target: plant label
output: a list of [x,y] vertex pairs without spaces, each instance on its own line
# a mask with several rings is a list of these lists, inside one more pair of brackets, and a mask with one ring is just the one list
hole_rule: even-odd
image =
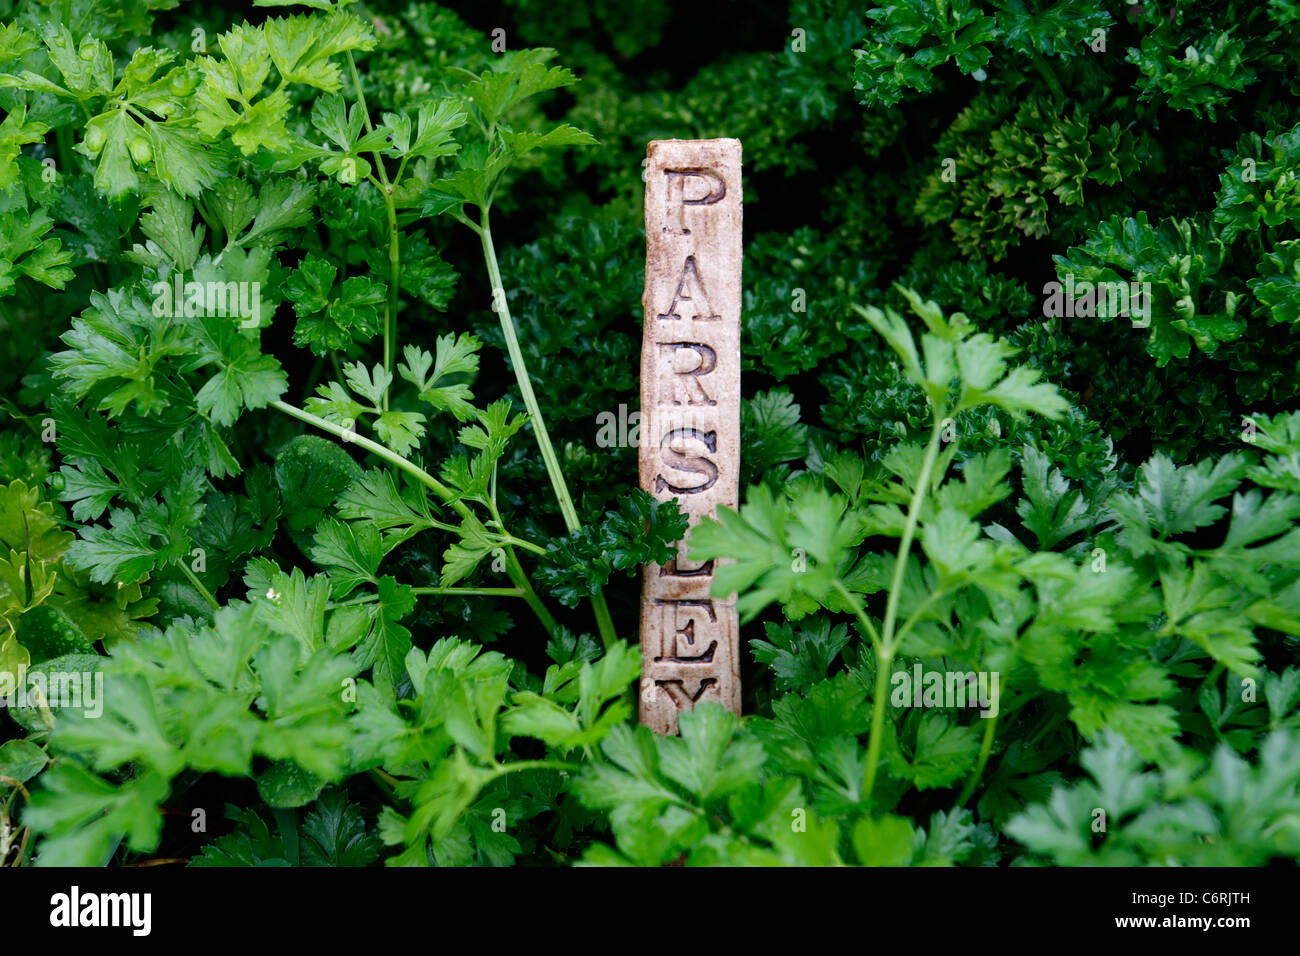
[[[714,516],[718,505],[738,506],[740,442],[740,338],[742,226],[741,143],[734,139],[653,141],[647,146],[645,216],[647,241],[641,381],[640,486],[661,501],[675,498],[693,527],[703,515]],[[676,557],[666,565],[650,564],[644,569],[640,624],[643,663],[640,694],[640,721],[662,735],[677,733],[678,715],[705,700],[717,701],[739,714],[738,621],[734,594],[722,600],[710,595],[715,562],[691,562],[686,542],[680,542]]]

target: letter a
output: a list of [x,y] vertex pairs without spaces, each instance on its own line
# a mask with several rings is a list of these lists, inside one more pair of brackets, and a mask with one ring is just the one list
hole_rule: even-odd
[[[695,321],[713,321],[720,320],[720,315],[710,313],[707,302],[707,294],[699,274],[694,255],[686,257],[680,279],[671,305],[666,313],[656,316],[661,320],[669,319],[679,320],[683,317],[676,312],[681,302],[690,302],[693,309],[698,304],[699,311],[690,317]],[[693,289],[698,289],[698,298],[691,293]]]

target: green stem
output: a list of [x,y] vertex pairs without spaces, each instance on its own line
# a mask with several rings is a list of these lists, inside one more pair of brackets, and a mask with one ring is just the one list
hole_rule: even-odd
[[890,672],[890,659],[877,652],[875,685],[871,728],[867,754],[867,762],[863,784],[862,803],[868,802],[873,791],[881,750],[885,709],[885,702],[889,694]]
[[859,601],[853,593],[849,591],[839,579],[835,578],[831,584],[845,601],[856,615],[864,630],[872,642],[873,647],[878,654],[883,653],[884,649],[879,635],[870,621],[866,616]]
[[605,598],[602,591],[598,589],[591,595],[591,601],[603,647],[607,650],[617,641],[617,633]]
[[[496,504],[495,494],[496,471],[494,466],[492,476],[492,492],[485,503],[493,520],[507,540],[503,543],[506,556],[506,568],[508,576],[521,591],[521,595],[542,622],[549,636],[553,637],[557,634],[558,623],[542,603],[533,588],[531,582],[518,559],[511,542],[517,540],[504,533],[505,524]],[[533,547],[529,542],[518,541],[522,545]]]
[[369,771],[370,775],[374,780],[391,800],[396,800],[394,785],[388,781],[395,779],[378,768]]
[[[220,240],[223,234],[223,229],[210,212],[202,201],[196,201],[195,206],[200,216],[212,232],[213,246],[221,245]],[[226,236],[225,248],[229,247],[235,240],[236,236]]]
[[184,560],[178,560],[177,564],[191,583],[214,611],[220,610],[220,606],[214,597],[202,583],[189,567],[185,564]]
[[[351,51],[347,51],[345,55],[349,68],[351,78],[356,91],[357,103],[361,110],[367,132],[373,132],[373,125],[369,116],[368,108],[358,71]],[[384,171],[381,165],[378,169],[383,176]]]
[[521,539],[509,534],[503,532],[500,539],[503,544],[508,544],[518,546],[539,555],[544,555],[548,553],[546,548],[529,541]]
[[894,636],[895,646],[899,646],[908,633],[920,622],[922,614],[932,605],[947,595],[948,591],[942,588],[938,588],[929,593],[897,630]]
[[1029,740],[1026,745],[1026,752],[1034,752],[1034,749],[1043,738],[1060,724],[1063,717],[1059,714],[1053,714],[1043,723]]
[[71,176],[73,171],[72,158],[72,153],[74,146],[71,126],[64,124],[56,128],[56,138],[60,167],[60,171]]
[[[938,454],[943,416],[936,413],[935,422],[911,501],[897,557],[880,638],[875,644],[877,653],[877,668],[871,730],[863,786],[863,803],[869,800],[874,787],[882,741],[885,703],[889,690],[889,668],[895,649],[895,629],[906,564],[919,519],[922,504]],[[842,595],[848,596],[860,619],[865,621],[865,616],[844,587],[838,581],[836,585]]]
[[[385,188],[382,192],[385,202],[389,231],[389,261],[390,271],[387,307],[384,330],[384,367],[391,377],[397,346],[397,314],[399,306],[399,298],[401,269],[400,258],[400,235],[397,224],[395,202],[393,198],[391,188]],[[389,392],[387,388],[382,396],[383,410],[389,410]]]
[[[386,447],[280,400],[275,400],[270,405],[282,412],[362,447],[410,474],[427,487],[464,518],[473,517],[469,508],[444,485],[419,467]],[[511,547],[506,544],[507,570],[523,598],[537,616],[549,634],[554,635],[558,626],[554,618],[538,598]]]
[[495,306],[499,317],[512,366],[543,458],[544,464],[568,531],[572,533],[580,529],[581,524],[566,484],[535,395],[520,346],[516,330],[506,302],[503,283],[489,225],[488,212],[485,208],[481,214],[480,235]]
[[373,773],[377,778],[382,780],[392,788],[398,787],[403,782],[396,777],[381,768],[376,768]]
[[987,721],[976,766],[971,776],[964,787],[955,805],[956,809],[962,808],[973,795],[977,785],[988,762],[995,733],[999,715],[993,715]]
[[[581,524],[568,489],[535,395],[514,324],[505,298],[504,287],[491,233],[488,208],[481,209],[479,232],[493,296],[512,365],[544,464],[568,531],[572,533],[580,530]],[[617,640],[612,620],[602,594],[598,591],[592,597],[592,604],[602,642],[607,648]]]
[[[393,198],[394,184],[390,184],[382,158],[376,150],[371,153],[379,180],[378,188],[385,202],[389,233],[389,251],[390,279],[384,329],[384,368],[391,376],[396,348],[396,326],[400,273],[400,236],[397,228],[395,202]],[[362,85],[351,51],[345,55],[356,94],[358,107],[361,111],[367,133],[373,132],[374,127],[370,117]],[[386,390],[382,400],[383,410],[389,410],[389,397]]]
[[519,587],[490,587],[478,588],[421,586],[412,588],[411,592],[417,595],[479,596],[522,597],[524,593]]
[[523,598],[541,622],[551,638],[557,634],[559,624],[541,601],[532,586],[528,577],[514,552],[513,547],[507,544],[505,548],[507,574],[517,587],[521,590]]
[[908,513],[899,547],[883,624],[882,641],[886,653],[892,657],[894,646],[893,640],[907,561],[919,519],[923,500],[929,489],[930,480],[938,454],[943,416],[936,415],[935,423],[909,507]]
[[1198,690],[1198,694],[1203,691],[1209,686],[1214,686],[1218,677],[1224,672],[1224,665],[1220,662],[1216,662],[1211,670],[1203,680]]
[[367,450],[411,475],[431,490],[463,518],[472,518],[472,512],[451,490],[421,468],[385,446],[280,400],[274,400],[269,404],[278,410]]
[[876,676],[871,728],[868,745],[867,762],[863,785],[863,803],[868,800],[873,789],[881,749],[886,699],[888,695],[889,676],[892,651],[887,649],[864,612],[859,600],[836,578],[832,585],[854,612],[866,633],[870,637],[876,656]]
[[548,769],[560,771],[575,771],[580,769],[580,765],[561,761],[538,759],[512,762],[508,764],[499,764],[494,772],[498,775],[507,773],[541,769]]

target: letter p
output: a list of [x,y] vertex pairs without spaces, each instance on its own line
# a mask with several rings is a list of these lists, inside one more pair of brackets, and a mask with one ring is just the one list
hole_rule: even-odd
[[[664,227],[664,231],[677,235],[688,235],[691,231],[685,226],[684,217],[685,207],[715,204],[726,196],[726,187],[723,178],[713,170],[702,168],[693,169],[665,169],[664,173],[668,178],[667,198],[668,208],[667,219],[670,225]],[[687,179],[702,179],[706,187],[705,194],[696,198],[687,198],[688,190]],[[692,184],[689,192],[699,192],[698,184]],[[674,230],[671,224],[675,221],[677,228]]]

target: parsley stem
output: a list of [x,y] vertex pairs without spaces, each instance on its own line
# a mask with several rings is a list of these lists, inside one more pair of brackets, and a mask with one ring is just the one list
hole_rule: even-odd
[[[399,303],[400,259],[400,235],[397,228],[395,201],[393,197],[394,181],[391,185],[381,156],[377,150],[370,152],[380,181],[379,191],[384,200],[389,230],[389,251],[390,275],[383,341],[384,349],[384,369],[391,377],[396,349],[397,328],[396,319]],[[361,112],[367,133],[373,132],[374,127],[370,117],[362,85],[352,52],[348,50],[346,57],[357,99],[357,105]],[[389,409],[389,395],[386,389],[382,398],[383,411]]]
[[885,704],[889,691],[891,658],[883,656],[878,650],[876,657],[876,674],[871,725],[861,801],[867,803],[873,790],[882,747]]
[[[352,52],[348,50],[345,54],[354,88],[356,92],[357,102],[360,109],[367,132],[373,132],[374,127],[370,118],[362,85]],[[382,175],[382,166],[380,168]]]
[[529,579],[511,545],[507,543],[504,550],[506,557],[506,570],[509,577],[522,592],[521,596],[533,611],[550,637],[554,638],[560,625],[542,602],[534,590]]
[[887,602],[882,634],[882,644],[887,655],[891,657],[895,648],[894,644],[895,628],[907,562],[919,520],[923,500],[928,492],[932,474],[938,455],[943,416],[936,414],[935,422],[909,506],[906,520],[899,546]]
[[472,512],[451,490],[421,468],[385,446],[371,440],[304,410],[277,399],[269,404],[280,411],[365,449],[410,474],[436,494],[463,518],[472,518]]
[[1224,670],[1224,665],[1220,662],[1216,661],[1211,670],[1203,680],[1198,690],[1198,695],[1208,687],[1213,686],[1217,689],[1217,680],[1219,676]]
[[194,205],[200,217],[205,222],[212,233],[214,244],[219,244],[223,237],[226,241],[223,248],[223,252],[233,244],[236,236],[224,234],[224,228],[216,221],[207,207],[200,199],[196,199]]
[[518,546],[539,555],[544,555],[548,553],[546,548],[531,542],[503,533],[500,537],[502,542]]
[[183,560],[178,560],[177,565],[204,599],[214,611],[220,610],[220,606],[214,597]]
[[887,649],[856,598],[837,577],[832,585],[855,613],[865,633],[870,637],[876,658],[876,676],[870,737],[868,742],[867,763],[863,785],[863,802],[868,799],[873,788],[882,743],[884,715],[884,702],[887,697],[892,650]]
[[996,714],[987,719],[986,725],[976,766],[956,802],[954,809],[961,809],[972,796],[988,762],[995,733],[998,719]]
[[895,629],[906,566],[919,519],[923,500],[929,489],[931,477],[938,455],[943,417],[936,409],[934,425],[909,506],[907,517],[898,551],[880,640],[877,644],[877,667],[871,731],[863,787],[863,802],[869,800],[875,781],[883,731],[885,701],[888,695],[890,663],[896,648]]
[[410,592],[419,595],[477,596],[523,597],[524,593],[522,589],[515,587],[485,587],[481,588],[421,586],[412,588]]
[[580,769],[580,765],[561,761],[540,759],[536,760],[527,760],[498,765],[495,771],[497,775],[513,772],[547,769],[559,771],[576,771]]
[[[481,209],[479,232],[493,296],[493,306],[499,318],[513,370],[528,413],[542,458],[568,532],[573,533],[582,528],[537,401],[505,296],[504,287],[491,233],[488,208]],[[598,590],[592,597],[592,604],[602,642],[608,649],[617,639],[612,619],[602,593]]]
[[1026,752],[1032,752],[1037,745],[1045,736],[1059,725],[1062,719],[1062,715],[1058,713],[1052,715],[1039,727],[1028,741],[1026,745]]
[[883,652],[880,637],[869,619],[865,614],[860,603],[853,593],[849,591],[839,579],[835,578],[832,582],[833,587],[851,608],[862,626],[864,632],[871,640],[874,648],[878,654]]
[[72,136],[72,127],[68,125],[61,125],[55,129],[60,168],[68,171],[74,168],[72,164],[72,153],[74,146]]
[[900,645],[905,637],[921,619],[923,613],[932,605],[947,595],[949,590],[942,588],[937,588],[928,594],[925,598],[908,617],[901,627],[897,629],[894,640],[896,646]]
[[493,490],[485,503],[496,525],[502,531],[507,574],[520,590],[521,595],[542,623],[550,637],[555,637],[558,627],[558,623],[542,603],[532,587],[531,583],[516,555],[512,542],[517,541],[522,545],[530,545],[505,533],[505,524],[495,501],[495,490],[496,470],[494,465],[492,478]]
[[[385,203],[389,232],[389,257],[390,271],[387,306],[384,331],[384,369],[391,377],[397,345],[397,316],[399,301],[401,268],[400,255],[400,235],[397,224],[395,202],[390,189],[381,190]],[[385,389],[382,399],[383,408],[386,412],[389,407],[389,393],[391,389]]]
[[396,779],[377,768],[369,771],[371,777],[390,799],[396,799],[394,785],[388,781]]
[[498,313],[512,366],[555,494],[567,529],[571,533],[581,529],[581,524],[566,484],[535,395],[513,321],[505,299],[505,292],[488,219],[488,212],[484,209],[481,219],[481,240],[492,292],[494,310]]
[[617,635],[605,597],[600,589],[596,589],[590,597],[604,649],[608,650],[617,640]]
[[[271,407],[367,450],[411,475],[431,490],[463,518],[473,518],[473,514],[465,503],[448,488],[421,468],[385,446],[366,438],[304,410],[277,399],[270,403]],[[549,634],[554,634],[558,624],[537,596],[510,545],[506,543],[506,571],[521,591],[521,595],[539,619]]]

